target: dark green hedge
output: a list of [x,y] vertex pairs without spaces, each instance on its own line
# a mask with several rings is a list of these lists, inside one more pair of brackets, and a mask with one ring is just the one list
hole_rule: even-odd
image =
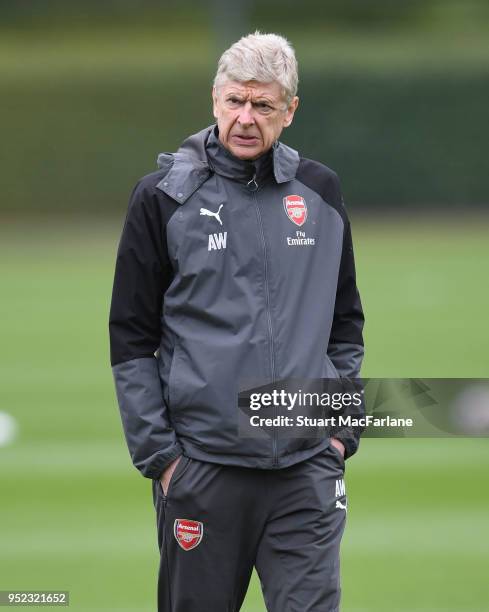
[[[489,201],[486,145],[489,140],[487,109],[489,97],[489,75],[482,72],[466,74],[401,75],[350,74],[320,72],[301,74],[301,106],[294,124],[282,139],[306,156],[321,160],[339,172],[350,207],[380,207],[484,205]],[[134,80],[69,77],[59,80],[12,84],[2,92],[2,209],[8,211],[50,210],[107,211],[124,209],[132,186],[139,176],[154,170],[157,152],[174,150],[185,136],[212,122],[209,74],[182,79],[177,75],[144,74]]]
[[489,97],[489,74],[388,75],[381,76],[311,75],[302,81],[301,89],[303,108],[296,124],[291,128],[290,139],[299,149],[337,169],[343,181],[345,191],[351,206],[458,205],[479,205],[489,203],[489,186],[486,144],[489,140],[489,123],[485,119],[487,101]]

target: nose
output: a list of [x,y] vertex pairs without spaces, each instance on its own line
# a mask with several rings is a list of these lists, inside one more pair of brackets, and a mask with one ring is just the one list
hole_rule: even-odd
[[252,102],[248,101],[241,107],[238,117],[238,121],[242,126],[246,126],[253,125],[254,121]]

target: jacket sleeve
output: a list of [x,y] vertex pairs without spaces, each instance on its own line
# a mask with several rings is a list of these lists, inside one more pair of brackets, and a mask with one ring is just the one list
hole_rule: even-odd
[[[341,203],[344,223],[342,252],[340,264],[333,322],[328,349],[328,355],[342,379],[358,379],[364,354],[363,332],[364,317],[356,280],[355,264],[350,223],[344,209],[338,180],[336,181],[338,198]],[[358,447],[362,428],[349,428],[345,427],[332,434],[345,445],[346,458],[355,453]],[[355,414],[351,408],[348,412],[352,416],[364,416],[364,406],[355,409]]]
[[155,479],[160,477],[165,467],[182,452],[169,418],[167,408],[164,401],[155,353],[159,346],[161,335],[161,320],[163,296],[172,279],[172,271],[166,249],[166,224],[173,211],[169,203],[166,211],[159,200],[154,188],[146,185],[144,179],[136,185],[131,196],[117,254],[109,322],[109,328],[112,368],[123,427],[130,454],[135,467],[146,477]]

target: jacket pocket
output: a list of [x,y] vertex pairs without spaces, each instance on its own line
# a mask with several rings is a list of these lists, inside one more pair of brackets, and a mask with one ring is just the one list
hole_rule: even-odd
[[178,384],[177,377],[179,369],[179,351],[178,344],[175,344],[172,357],[168,379],[168,405],[170,409],[175,409],[177,406],[177,398]]
[[325,356],[325,362],[323,368],[323,373],[322,377],[332,379],[339,379],[340,376],[336,368],[330,358],[326,353]]

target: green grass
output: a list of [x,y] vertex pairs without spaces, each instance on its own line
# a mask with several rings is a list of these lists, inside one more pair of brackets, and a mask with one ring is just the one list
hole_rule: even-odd
[[[158,554],[150,484],[132,469],[124,442],[108,362],[107,320],[117,237],[123,218],[109,222],[97,219],[61,224],[48,220],[25,224],[3,221],[0,233],[0,267],[2,283],[0,310],[0,410],[16,416],[21,434],[13,445],[0,449],[0,589],[70,589],[73,611],[148,612],[153,611]],[[489,599],[487,580],[489,528],[488,447],[486,439],[383,440],[363,439],[360,454],[348,463],[346,479],[349,498],[348,524],[342,550],[343,612],[483,612]],[[489,309],[487,219],[481,218],[466,223],[423,220],[360,221],[353,223],[359,282],[367,318],[365,376],[488,377],[488,342],[487,313]],[[264,612],[258,581],[254,578],[243,611]]]

